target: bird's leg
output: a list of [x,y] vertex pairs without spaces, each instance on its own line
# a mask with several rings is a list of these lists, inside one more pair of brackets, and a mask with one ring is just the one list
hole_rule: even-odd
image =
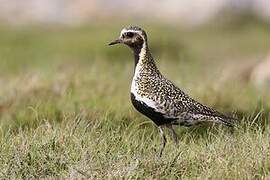
[[162,140],[162,142],[160,152],[159,157],[161,157],[164,149],[167,142],[167,140],[164,133],[163,128],[162,126],[157,127],[159,128],[160,133]]
[[176,133],[173,128],[174,127],[170,124],[171,125],[167,125],[167,127],[169,130],[175,144],[176,146],[178,143],[178,137]]

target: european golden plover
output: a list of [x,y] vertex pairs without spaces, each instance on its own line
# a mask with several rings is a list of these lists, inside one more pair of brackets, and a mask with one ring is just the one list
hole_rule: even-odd
[[233,126],[233,118],[229,117],[198,102],[191,98],[170,81],[163,76],[158,69],[148,47],[147,36],[144,30],[135,26],[130,26],[122,30],[119,38],[109,44],[109,45],[124,44],[131,48],[133,51],[135,59],[135,63],[134,74],[131,86],[131,100],[134,107],[141,113],[149,118],[158,126],[162,139],[160,154],[161,156],[167,141],[163,130],[165,126],[169,129],[175,143],[178,142],[177,136],[172,126],[173,125],[191,126],[199,124],[203,122],[208,122],[221,123],[229,126]]

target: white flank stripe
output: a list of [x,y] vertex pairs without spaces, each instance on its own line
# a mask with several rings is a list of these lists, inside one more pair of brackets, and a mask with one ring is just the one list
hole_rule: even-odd
[[144,43],[140,53],[139,55],[139,59],[137,64],[135,70],[131,86],[131,92],[135,97],[136,100],[144,103],[148,106],[154,109],[158,112],[157,109],[157,103],[154,101],[146,97],[144,97],[140,95],[137,93],[138,89],[138,86],[135,79],[140,78],[140,72],[142,68],[142,61],[141,59],[145,57],[146,51],[146,47],[145,43]]

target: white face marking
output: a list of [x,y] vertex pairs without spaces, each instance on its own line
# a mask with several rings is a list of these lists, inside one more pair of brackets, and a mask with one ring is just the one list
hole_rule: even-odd
[[121,38],[123,34],[129,32],[131,32],[139,34],[143,39],[145,42],[145,39],[141,31],[135,30],[133,30],[129,29],[129,30],[125,28],[121,30],[123,31],[120,32],[120,36]]
[[144,58],[144,57],[146,53],[146,49],[145,40],[143,35],[141,31],[137,30],[128,29],[125,28],[120,32],[120,36],[121,38],[123,34],[129,32],[136,33],[138,34],[143,38],[144,42],[143,46],[139,55],[139,60],[136,66],[135,71],[133,78],[131,87],[131,91],[134,95],[137,100],[139,99],[137,99],[139,96],[137,92],[137,86],[136,79],[140,77],[140,72],[142,68],[142,66],[141,59]]

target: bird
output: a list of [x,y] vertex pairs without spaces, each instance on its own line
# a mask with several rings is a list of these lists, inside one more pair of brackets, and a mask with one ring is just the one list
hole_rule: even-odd
[[197,125],[205,122],[220,123],[230,127],[234,126],[234,118],[227,116],[195,100],[178,87],[171,81],[166,78],[159,70],[151,53],[148,44],[147,34],[143,29],[137,26],[129,26],[122,29],[119,38],[109,43],[110,46],[118,44],[123,44],[129,47],[133,51],[135,63],[130,92],[131,96],[131,101],[136,110],[147,117],[152,120],[159,130],[162,140],[159,156],[161,157],[167,141],[164,131],[167,127],[175,144],[178,144],[178,137],[173,126],[184,126],[188,127]]

